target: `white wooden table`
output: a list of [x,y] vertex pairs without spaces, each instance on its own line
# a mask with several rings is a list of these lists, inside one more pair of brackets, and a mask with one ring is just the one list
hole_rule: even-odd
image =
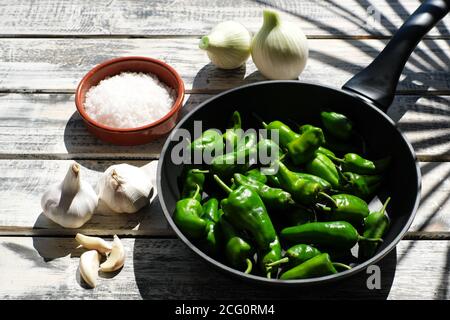
[[[263,79],[250,61],[238,71],[220,71],[209,64],[206,54],[197,48],[198,39],[220,21],[232,19],[242,22],[253,32],[261,25],[262,7],[272,7],[284,12],[284,17],[300,25],[310,39],[310,60],[300,80],[326,84],[338,87],[373,59],[392,34],[419,4],[418,0],[387,1],[383,0],[354,1],[322,0],[225,1],[213,0],[104,1],[74,0],[0,0],[0,298],[67,299],[88,298],[153,299],[176,298],[331,298],[446,299],[450,298],[450,95],[450,17],[446,17],[418,47],[407,64],[398,87],[397,95],[389,113],[413,145],[421,162],[423,178],[422,202],[410,231],[393,252],[381,262],[382,287],[379,291],[366,288],[367,275],[363,273],[345,282],[330,287],[302,290],[273,290],[237,281],[217,272],[200,260],[174,235],[164,218],[158,200],[138,214],[130,216],[98,214],[80,230],[62,229],[41,215],[40,196],[48,185],[61,179],[73,159],[80,163],[84,174],[93,184],[97,175],[111,164],[123,162],[141,165],[158,158],[164,140],[133,148],[124,148],[101,143],[88,133],[75,109],[73,93],[79,80],[93,66],[107,59],[120,56],[139,55],[162,59],[176,68],[185,80],[187,95],[183,113],[222,90]],[[98,287],[93,290],[83,288],[77,271],[79,254],[72,236],[77,232],[108,237],[117,234],[124,239],[127,255],[126,266],[111,279],[101,279]],[[369,20],[372,12],[380,12],[380,22]]]

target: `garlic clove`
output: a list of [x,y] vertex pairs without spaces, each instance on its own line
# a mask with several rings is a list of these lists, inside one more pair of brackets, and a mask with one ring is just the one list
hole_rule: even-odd
[[103,272],[111,272],[115,271],[119,269],[124,265],[125,259],[125,253],[123,245],[121,241],[116,234],[115,236],[114,234],[114,238],[111,252],[108,257],[107,260],[100,265],[100,270]]
[[97,284],[99,266],[100,264],[100,254],[95,250],[85,252],[80,256],[79,267],[80,274],[85,282],[92,288],[95,288]]
[[77,233],[75,238],[78,243],[85,248],[91,250],[96,250],[101,253],[107,253],[111,251],[112,249],[112,245],[108,243],[104,240],[98,237],[92,237],[84,235],[80,233]]
[[152,194],[153,186],[150,178],[145,171],[140,168],[126,164],[120,164],[109,167],[102,175],[97,185],[97,189],[100,200],[108,206],[113,211],[119,213],[134,213],[149,204]]
[[45,216],[54,222],[66,228],[78,228],[85,224],[92,216],[98,204],[98,196],[90,184],[81,179],[80,165],[75,163],[70,166],[64,179],[61,183],[57,183],[50,186],[43,195],[41,199],[41,206]]

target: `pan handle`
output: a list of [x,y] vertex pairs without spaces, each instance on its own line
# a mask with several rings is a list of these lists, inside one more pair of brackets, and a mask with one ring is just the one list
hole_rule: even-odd
[[393,100],[398,82],[403,69],[409,57],[419,42],[433,26],[447,14],[450,10],[450,0],[426,0],[421,5],[408,19],[395,34],[383,50],[370,65],[365,68],[344,84],[343,89],[350,90],[371,100],[382,110],[386,112]]

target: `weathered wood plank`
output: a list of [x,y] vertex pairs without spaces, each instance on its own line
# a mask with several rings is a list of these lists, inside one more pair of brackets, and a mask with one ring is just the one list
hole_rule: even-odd
[[111,278],[101,277],[98,286],[93,290],[85,289],[78,271],[79,256],[83,250],[76,248],[75,240],[68,238],[55,238],[1,237],[0,242],[0,298],[5,299],[175,299],[231,299],[368,299],[448,299],[450,282],[449,276],[450,266],[448,262],[450,250],[450,241],[401,241],[396,250],[379,263],[381,274],[381,290],[368,290],[366,284],[368,276],[365,272],[341,282],[328,285],[324,288],[270,289],[247,283],[232,278],[215,270],[202,261],[178,240],[172,239],[122,239],[126,252],[126,262],[124,268]]
[[[60,0],[41,0],[37,3],[24,0],[14,1],[1,0],[0,5],[0,29],[2,35],[121,35],[144,36],[171,35],[197,35],[206,33],[218,22],[231,19],[242,22],[253,32],[259,29],[262,19],[262,8],[274,8],[283,12],[285,19],[295,22],[309,35],[320,36],[348,36],[391,35],[401,24],[420,4],[420,0],[404,0],[400,3],[386,0],[367,1],[307,0],[302,1],[288,0],[264,0],[260,1],[238,0],[229,1],[211,0],[197,0],[191,1],[175,0],[141,1],[125,0],[118,1]],[[430,35],[447,35],[450,27],[450,19],[446,19],[431,31]]]
[[[3,39],[0,44],[0,91],[26,91],[73,92],[84,74],[94,66],[103,61],[115,57],[137,55],[154,57],[165,61],[174,67],[180,74],[185,82],[188,92],[215,92],[265,79],[256,69],[253,63],[249,60],[245,68],[229,71],[220,70],[210,64],[206,54],[198,48],[198,39],[189,38],[179,39],[45,39]],[[370,63],[377,54],[384,47],[386,40],[317,40],[310,40],[310,58],[306,68],[299,78],[303,81],[312,82],[336,87],[340,87],[357,72]],[[400,92],[450,91],[450,47],[447,40],[426,40],[420,44],[406,65],[398,88]]]
[[[61,180],[64,176],[72,161],[43,161],[33,160],[27,161],[17,160],[12,161],[3,161],[0,171],[0,203],[6,203],[0,214],[0,233],[12,234],[19,233],[40,233],[61,235],[68,234],[75,234],[77,230],[64,229],[51,221],[44,216],[40,204],[41,196],[48,186]],[[138,166],[144,166],[155,187],[151,205],[146,207],[136,214],[121,214],[113,213],[101,204],[97,211],[89,222],[82,227],[84,233],[101,234],[119,234],[128,235],[136,234],[171,235],[172,233],[163,215],[156,192],[156,172],[157,160],[150,163],[139,161],[128,161],[127,163]],[[87,180],[94,188],[100,176],[110,165],[123,162],[118,161],[78,161],[83,166],[82,177]],[[12,224],[11,220],[16,220]]]
[[[0,96],[0,157],[7,158],[27,157],[25,158],[89,159],[93,158],[102,159],[108,158],[147,159],[158,158],[163,144],[163,139],[142,146],[132,147],[125,147],[115,146],[101,142],[88,133],[81,119],[76,110],[73,100],[73,95],[67,94],[6,94]],[[409,139],[422,160],[450,160],[450,114],[448,108],[450,101],[450,96],[397,96],[389,113]],[[213,95],[194,94],[187,97],[182,113],[184,114]]]
[[[62,179],[71,161],[28,160],[0,160],[0,203],[2,203],[2,209],[0,213],[0,234],[7,235],[21,234],[26,235],[74,235],[78,230],[63,229],[50,221],[41,213],[40,199],[47,186]],[[445,232],[449,230],[450,226],[450,162],[430,162],[421,164],[423,175],[422,202],[410,231]],[[135,215],[124,215],[108,213],[104,210],[99,210],[87,224],[81,228],[84,233],[110,235],[117,233],[122,235],[149,236],[174,235],[164,216],[157,197],[151,205]],[[113,161],[80,161],[83,176],[94,186],[101,172],[105,170],[109,165],[123,162],[119,160]],[[149,168],[154,182],[156,178],[156,161]],[[131,164],[142,166],[146,162],[138,161],[126,161]]]

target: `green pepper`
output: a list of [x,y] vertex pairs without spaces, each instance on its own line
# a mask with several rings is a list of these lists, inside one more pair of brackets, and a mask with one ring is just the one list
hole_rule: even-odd
[[[205,180],[205,175],[203,171],[196,169],[191,169],[186,172],[184,179],[184,182],[181,195],[181,199],[187,198],[191,198],[195,194],[196,194],[196,200],[201,202],[202,196],[203,188]],[[199,187],[199,192],[196,192],[197,186]]]
[[346,221],[357,227],[361,226],[365,219],[368,215],[370,211],[366,202],[360,198],[356,196],[347,194],[337,194],[330,197],[329,198],[333,205],[330,207],[321,207],[322,210],[328,213],[327,218],[332,221]]
[[331,184],[326,180],[322,178],[312,174],[295,172],[296,175],[301,178],[310,180],[311,181],[316,182],[321,185],[322,189],[325,190],[331,189]]
[[257,193],[250,188],[243,186],[239,186],[236,190],[232,190],[225,184],[220,179],[217,175],[213,175],[216,182],[222,187],[224,191],[228,193],[228,198],[221,201],[221,206],[223,210],[225,218],[238,230],[246,231],[251,234],[257,246],[258,250],[259,261],[261,268],[266,274],[270,278],[274,270],[268,266],[268,264],[281,258],[281,245],[275,230],[263,202]]
[[174,220],[176,224],[181,230],[184,233],[190,238],[197,239],[202,239],[205,235],[205,229],[207,224],[206,220],[202,218],[203,210],[202,206],[198,200],[196,200],[200,190],[200,187],[197,185],[196,191],[192,197],[187,198],[180,200],[176,203],[176,206],[174,214]]
[[352,122],[344,115],[339,113],[333,112],[328,112],[324,111],[320,113],[322,123],[327,130],[331,134],[337,138],[343,140],[348,140],[351,136],[353,128]]
[[249,169],[252,156],[257,153],[257,144],[256,133],[254,134],[248,134],[243,136],[242,139],[238,141],[237,146],[235,151],[221,155],[212,159],[211,164],[210,164],[212,173],[218,174],[220,176],[224,178],[232,177],[232,174],[236,172],[243,173]]
[[353,194],[359,197],[364,199],[368,198],[374,194],[377,190],[381,184],[383,176],[379,175],[361,175],[351,172],[344,172],[342,175],[347,183],[341,187],[343,191]]
[[340,176],[338,171],[335,165],[326,155],[321,153],[317,153],[313,159],[305,165],[306,172],[313,175],[320,177],[329,182],[333,188],[338,189],[340,185]]
[[346,153],[343,158],[331,157],[332,160],[337,162],[342,166],[342,171],[347,172],[351,172],[364,175],[371,175],[380,173],[385,171],[390,162],[390,157],[387,157],[374,162],[375,161],[368,160],[362,157],[355,153]]
[[356,229],[349,223],[345,221],[334,221],[330,222],[314,222],[286,228],[281,231],[281,237],[292,242],[313,244],[314,245],[342,249],[351,249],[359,241],[365,241],[382,242],[382,239],[378,238],[367,238],[359,235]]
[[322,253],[316,248],[306,244],[298,244],[291,247],[287,250],[283,256],[283,258],[270,264],[270,266],[273,266],[287,263],[284,268],[292,268]]
[[314,129],[307,130],[296,139],[292,141],[287,144],[288,153],[290,158],[295,165],[303,164],[310,161],[315,157],[317,149],[323,144],[325,143],[324,135],[320,128],[312,128]]
[[217,199],[215,198],[211,198],[203,204],[203,217],[210,221],[214,222],[215,223],[219,222],[220,218],[219,209],[219,203]]
[[303,279],[310,278],[319,277],[338,273],[335,266],[338,266],[348,270],[352,269],[348,266],[340,263],[335,263],[331,262],[330,256],[326,253],[322,253],[322,254],[315,256],[299,265],[282,273],[280,277],[281,280]]
[[[390,197],[388,197],[380,211],[373,212],[368,215],[365,219],[364,224],[364,229],[363,236],[370,238],[382,238],[386,232],[389,227],[390,222],[388,216],[385,214],[386,208],[390,200]],[[375,254],[378,244],[376,243],[361,243],[359,246],[358,258],[363,259],[367,259],[371,257]]]
[[[302,125],[299,129],[300,129],[300,134],[302,134],[306,132],[307,131],[313,130],[314,131],[321,130],[320,128],[309,124],[304,124],[306,125]],[[317,148],[316,153],[321,153],[326,155],[327,156],[335,156],[335,154],[330,150],[322,146],[319,146],[319,148]],[[326,139],[325,138],[324,144],[326,143]]]
[[249,132],[251,133],[244,134],[240,140],[238,140],[236,148],[236,152],[240,152],[239,151],[243,152],[247,154],[251,151],[255,153],[257,152],[257,139],[256,132]]
[[240,135],[242,132],[242,126],[240,113],[236,110],[232,115],[230,122],[226,131],[223,135],[223,140],[224,138],[226,145],[227,143],[227,150],[229,149],[235,151],[237,148],[238,142],[240,139]]
[[302,134],[306,132],[307,131],[312,130],[317,128],[319,128],[310,124],[306,124],[301,126],[300,125],[299,130],[300,134]]
[[286,148],[288,144],[289,143],[294,140],[300,137],[300,135],[295,132],[287,125],[280,121],[276,120],[269,123],[270,124],[263,123],[264,128],[269,131],[274,130],[278,130],[279,141],[279,145],[284,148]]
[[260,197],[265,205],[267,209],[285,209],[290,207],[295,204],[290,194],[282,189],[270,187],[258,181],[250,179],[245,176],[241,174],[236,173],[234,176],[234,181],[237,186],[244,186],[253,190],[258,193]]
[[267,176],[260,172],[262,171],[258,169],[251,169],[245,173],[245,176],[249,178],[260,182],[266,184],[267,182]]
[[280,158],[283,154],[283,153],[278,144],[276,144],[273,140],[269,139],[265,139],[263,138],[261,139],[260,139],[257,145],[258,153],[259,157],[266,156],[266,157],[270,157],[272,159]]
[[245,150],[240,150],[225,154],[214,158],[211,162],[211,171],[221,177],[226,178],[231,177],[235,172],[243,173],[247,171],[250,167],[249,158],[256,150],[256,146],[254,146]]
[[322,253],[318,250],[318,249],[306,244],[298,244],[286,250],[285,256],[289,258],[289,265],[298,265]]
[[190,148],[192,152],[198,153],[202,155],[206,152],[210,154],[215,155],[214,151],[218,151],[223,152],[224,145],[223,142],[223,138],[221,134],[217,131],[213,129],[209,129],[204,131],[200,137],[196,139],[190,144]]
[[316,182],[312,181],[308,179],[298,177],[295,173],[289,170],[281,161],[276,161],[279,167],[276,175],[279,180],[281,186],[285,191],[289,192],[294,200],[299,203],[306,205],[316,202],[317,198],[319,194],[322,190],[321,186]]
[[317,150],[316,153],[321,153],[327,156],[328,157],[335,157],[335,153],[330,150],[324,147],[320,146]]
[[222,217],[219,224],[222,232],[225,244],[225,256],[228,262],[232,267],[242,271],[245,270],[245,273],[251,273],[253,264],[252,263],[253,249],[251,245],[241,237],[239,236],[237,232],[231,224],[223,217]]
[[220,218],[219,211],[219,204],[217,198],[211,198],[203,204],[202,208],[202,212],[203,212],[201,217],[206,220],[206,236],[204,240],[205,246],[207,251],[213,253],[217,253],[219,249],[220,235],[219,227],[217,223],[218,223]]

